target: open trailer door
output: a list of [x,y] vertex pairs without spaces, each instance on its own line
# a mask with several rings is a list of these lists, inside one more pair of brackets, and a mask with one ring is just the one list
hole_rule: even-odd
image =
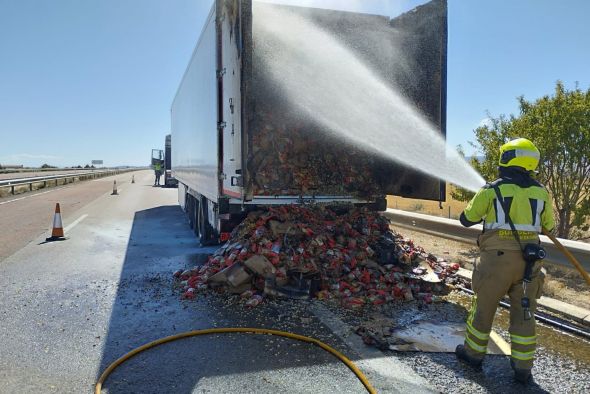
[[[311,8],[288,6],[246,1],[242,2],[242,26],[244,51],[242,77],[243,139],[247,142],[246,149],[247,172],[245,179],[246,195],[282,195],[287,194],[321,196],[349,195],[368,198],[389,194],[421,199],[440,200],[445,197],[445,182],[392,160],[378,157],[373,153],[343,146],[346,142],[333,133],[325,132],[327,123],[294,109],[294,102],[277,76],[271,77],[267,64],[268,57],[294,56],[292,50],[284,47],[285,41],[280,41],[272,30],[256,27],[256,18],[267,23],[272,8],[303,18],[339,40],[389,88],[398,92],[444,139],[446,134],[446,67],[447,45],[447,0],[434,0],[392,19],[384,16]],[[382,144],[402,146],[413,139],[412,130],[403,131],[403,138],[392,138]],[[310,74],[306,82],[318,81],[318,77]],[[305,158],[290,153],[299,148]],[[307,53],[303,52],[292,60],[296,61]],[[324,63],[312,61],[314,68]],[[273,149],[260,149],[265,143]],[[285,78],[289,78],[289,70],[285,70]]]

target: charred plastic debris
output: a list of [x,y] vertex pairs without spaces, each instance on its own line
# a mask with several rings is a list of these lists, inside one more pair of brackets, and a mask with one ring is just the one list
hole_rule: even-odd
[[337,141],[325,133],[319,132],[317,125],[298,119],[292,119],[285,115],[271,115],[272,111],[269,109],[257,111],[257,125],[252,132],[252,154],[248,163],[249,170],[253,177],[253,194],[258,195],[353,195],[367,197],[377,195],[382,188],[381,173],[384,173],[383,166],[378,159],[347,144]]
[[252,118],[247,137],[246,169],[243,180],[245,194],[253,196],[290,196],[294,197],[351,196],[360,200],[373,201],[385,194],[392,194],[413,198],[437,199],[440,194],[440,180],[420,173],[364,148],[335,133],[330,133],[324,126],[300,113],[293,113],[291,104],[273,89],[262,81],[257,81],[254,88],[257,90],[256,111],[250,114]]
[[328,206],[316,204],[282,206],[249,213],[245,220],[234,229],[228,242],[210,256],[206,264],[174,273],[183,298],[192,299],[211,288],[218,293],[239,294],[246,306],[253,307],[263,302],[265,298],[284,298],[329,300],[347,308],[360,308],[390,303],[416,300],[419,305],[430,304],[460,280],[455,274],[460,266],[437,258],[390,229],[388,219],[377,213],[350,205]]

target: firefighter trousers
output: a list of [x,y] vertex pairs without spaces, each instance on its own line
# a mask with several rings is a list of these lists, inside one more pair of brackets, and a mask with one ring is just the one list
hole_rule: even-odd
[[492,249],[481,251],[481,257],[473,272],[472,283],[472,288],[475,293],[466,324],[465,348],[468,354],[474,358],[481,359],[485,356],[493,321],[499,301],[508,293],[510,300],[510,317],[511,357],[515,368],[531,370],[533,364],[536,341],[536,337],[534,313],[536,308],[536,300],[540,297],[544,279],[544,274],[541,270],[541,262],[536,262],[533,268],[532,282],[527,285],[526,293],[530,301],[530,311],[533,316],[527,320],[524,315],[524,311],[521,305],[523,294],[523,286],[522,281],[525,268],[525,262],[520,251]]

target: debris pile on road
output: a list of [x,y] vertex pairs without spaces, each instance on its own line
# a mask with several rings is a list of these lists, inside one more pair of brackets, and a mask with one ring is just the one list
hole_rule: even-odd
[[327,206],[321,205],[289,205],[249,213],[246,219],[234,229],[228,242],[215,252],[204,265],[174,273],[183,291],[183,298],[195,298],[198,292],[210,288],[241,295],[247,306],[256,306],[266,297],[334,299],[347,307],[360,307],[366,305],[379,305],[396,300],[416,300],[427,304],[433,302],[436,293],[444,290],[446,284],[452,284],[460,280],[454,275],[459,266],[437,258],[390,229],[388,220],[380,214],[350,205]]

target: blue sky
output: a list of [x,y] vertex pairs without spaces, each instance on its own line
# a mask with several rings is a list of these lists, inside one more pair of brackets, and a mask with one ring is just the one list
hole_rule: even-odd
[[[152,147],[162,147],[170,124],[170,105],[213,0],[0,0],[0,163],[39,165],[46,162],[57,165],[84,165],[94,159],[103,159],[106,165],[147,165]],[[493,115],[517,112],[516,97],[522,94],[531,99],[551,92],[556,80],[561,79],[570,89],[577,80],[584,89],[590,87],[590,52],[588,43],[590,3],[585,0],[561,2],[550,0],[449,0],[448,97],[448,144],[454,146],[473,139],[473,129],[485,119],[487,110]],[[280,0],[294,4],[394,15],[425,2],[421,0]]]

